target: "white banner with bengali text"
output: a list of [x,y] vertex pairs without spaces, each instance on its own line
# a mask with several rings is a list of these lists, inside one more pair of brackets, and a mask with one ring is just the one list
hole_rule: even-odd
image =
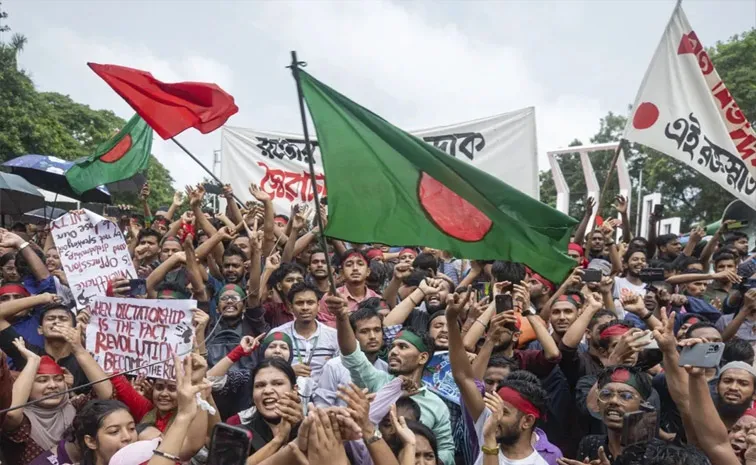
[[[473,165],[537,200],[539,195],[535,115],[534,107],[524,109],[478,120],[453,125],[413,131],[412,134],[421,138],[448,154]],[[291,203],[311,202],[313,198],[307,157],[303,136],[290,134],[265,132],[235,127],[224,126],[222,132],[221,180],[232,185],[235,194],[244,201],[253,200],[248,191],[249,183],[256,183],[273,197],[277,212],[289,215]],[[319,148],[315,145],[314,161],[318,194],[327,195]],[[366,195],[380,195],[380,193],[366,193]],[[367,176],[371,173],[354,173]]]
[[196,300],[186,300],[118,298],[94,296],[90,306],[91,318],[86,331],[86,347],[106,373],[110,374],[134,369],[163,360],[167,360],[135,372],[144,376],[165,379],[175,379],[173,355],[185,356],[192,348],[194,333],[192,322],[192,311],[196,306]]
[[678,2],[642,83],[624,133],[625,138],[659,151],[686,164],[721,186],[737,198],[756,209],[756,133],[719,76],[707,52],[689,23],[680,3]]
[[136,279],[137,277],[123,234],[114,223],[99,215],[88,210],[71,211],[50,223],[52,237],[60,256],[62,266],[68,280],[70,288],[75,300],[77,309],[81,310],[89,304],[92,297],[105,295],[109,280],[117,279]]

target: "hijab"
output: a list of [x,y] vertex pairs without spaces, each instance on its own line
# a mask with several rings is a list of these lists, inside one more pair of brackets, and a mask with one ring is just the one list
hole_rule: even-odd
[[[76,414],[76,410],[70,401],[69,395],[65,394],[63,400],[54,408],[45,408],[36,403],[24,407],[24,415],[29,419],[31,427],[30,432],[31,439],[43,449],[48,450],[56,446],[66,430],[71,425]],[[64,374],[60,366],[47,355],[41,357],[40,364],[36,375],[51,375],[55,376]]]

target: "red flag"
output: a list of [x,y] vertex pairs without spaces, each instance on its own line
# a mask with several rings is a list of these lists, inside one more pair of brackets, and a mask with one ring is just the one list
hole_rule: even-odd
[[103,79],[164,139],[172,138],[191,126],[205,134],[213,131],[224,124],[229,117],[238,112],[238,108],[234,102],[234,98],[215,84],[195,82],[164,83],[156,79],[148,72],[120,66],[88,63],[89,67]]

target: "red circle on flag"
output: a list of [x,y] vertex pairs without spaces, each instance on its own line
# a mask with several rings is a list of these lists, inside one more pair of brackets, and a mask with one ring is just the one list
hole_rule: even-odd
[[474,206],[426,173],[422,172],[418,190],[418,196],[421,206],[436,226],[446,234],[456,239],[469,242],[476,242],[484,238],[492,226],[492,221],[483,213]]
[[633,125],[635,129],[643,130],[648,128],[655,124],[659,116],[659,111],[656,105],[650,102],[643,102],[638,107],[633,117]]
[[131,135],[129,133],[105,154],[98,159],[105,163],[112,163],[116,162],[122,158],[130,149],[132,145]]

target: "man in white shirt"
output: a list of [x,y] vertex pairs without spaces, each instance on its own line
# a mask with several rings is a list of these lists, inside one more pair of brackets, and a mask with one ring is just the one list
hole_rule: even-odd
[[[382,319],[377,308],[371,307],[365,307],[357,310],[349,316],[350,323],[362,351],[375,368],[384,372],[388,372],[388,366],[386,362],[377,358],[384,341]],[[344,366],[340,357],[336,357],[327,362],[319,379],[317,388],[313,394],[313,401],[317,407],[346,406],[346,403],[337,397],[339,385],[348,385],[352,380],[348,369]]]
[[293,285],[287,295],[291,310],[295,317],[294,322],[289,322],[271,330],[270,333],[283,332],[291,337],[293,355],[292,366],[298,377],[311,378],[311,389],[316,386],[324,366],[328,360],[339,355],[339,348],[336,330],[317,321],[318,305],[317,288],[307,283],[300,282]]

